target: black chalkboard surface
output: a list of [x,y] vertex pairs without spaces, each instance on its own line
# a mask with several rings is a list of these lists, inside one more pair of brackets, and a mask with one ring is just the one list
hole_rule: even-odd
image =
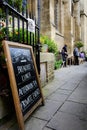
[[26,45],[20,44],[15,43],[7,41],[3,41],[3,46],[6,59],[6,60],[9,76],[11,87],[13,97],[15,106],[16,113],[18,120],[19,126],[21,130],[24,130],[24,125],[23,121],[27,119],[32,112],[42,103],[44,103],[43,95],[42,92],[39,78],[35,61],[32,49],[32,47]]

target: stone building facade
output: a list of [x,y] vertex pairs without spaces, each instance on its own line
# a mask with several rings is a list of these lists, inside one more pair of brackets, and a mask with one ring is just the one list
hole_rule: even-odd
[[40,24],[41,29],[41,33],[44,35],[46,35],[55,41],[58,46],[58,49],[61,50],[62,46],[65,44],[69,45],[68,46],[68,51],[71,56],[73,53],[73,48],[75,41],[82,41],[84,44],[83,50],[86,51],[87,49],[87,39],[86,35],[87,31],[87,8],[86,10],[87,1],[85,0],[45,0],[41,0],[41,26]]
[[80,13],[81,27],[81,39],[84,43],[84,50],[87,51],[87,1],[85,0],[81,0],[81,9]]
[[[35,17],[36,23],[39,24],[40,29],[40,33],[47,36],[53,40],[54,40],[58,47],[59,52],[65,43],[68,47],[68,51],[69,57],[73,56],[73,52],[74,44],[76,41],[81,41],[84,43],[84,47],[82,49],[83,51],[87,51],[87,35],[86,37],[87,29],[87,0],[28,0],[29,2],[29,15],[33,20],[35,15]],[[48,72],[46,67],[47,67],[46,62],[43,63],[42,59],[40,57],[41,63],[41,74],[46,71],[47,72]],[[46,78],[47,76],[46,72],[45,75],[44,80],[46,80],[49,78]]]

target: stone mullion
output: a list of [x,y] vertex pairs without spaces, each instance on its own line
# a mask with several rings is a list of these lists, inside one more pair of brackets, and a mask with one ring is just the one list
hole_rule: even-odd
[[77,41],[81,39],[81,35],[80,37],[81,34],[80,29],[80,4],[81,3],[77,2],[75,3],[74,4],[74,11],[75,25],[75,41]]

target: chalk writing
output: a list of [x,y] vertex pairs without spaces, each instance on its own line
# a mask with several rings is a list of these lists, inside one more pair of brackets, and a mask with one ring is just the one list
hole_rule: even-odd
[[30,83],[26,85],[21,88],[19,88],[19,95],[20,97],[24,95],[32,90],[37,87],[37,83],[35,79],[34,81],[33,81]]
[[21,76],[22,80],[23,81],[25,81],[30,78],[28,77],[31,77],[31,73],[29,72]]
[[27,64],[29,65],[17,66],[18,74],[25,72],[31,69],[31,64]]

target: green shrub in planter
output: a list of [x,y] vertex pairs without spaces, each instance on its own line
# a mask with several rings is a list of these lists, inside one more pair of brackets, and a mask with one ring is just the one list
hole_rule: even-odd
[[63,62],[61,61],[63,60],[58,60],[60,61],[55,61],[55,70],[61,68]]
[[52,40],[46,36],[41,35],[40,37],[40,41],[43,47],[43,43],[44,44],[48,45],[48,52],[51,52],[55,54],[55,55],[58,54],[58,49],[56,43]]

